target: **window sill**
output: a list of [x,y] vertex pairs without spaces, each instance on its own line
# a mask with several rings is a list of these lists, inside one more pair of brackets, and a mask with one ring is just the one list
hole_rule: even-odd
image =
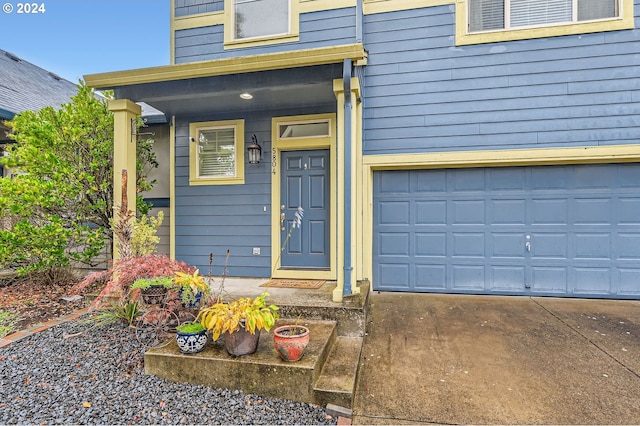
[[189,179],[189,185],[192,186],[219,185],[229,185],[244,184],[245,182],[244,177],[239,177],[235,178],[211,178]]
[[242,40],[225,41],[224,46],[225,50],[230,49],[242,48],[267,45],[282,43],[295,42],[299,41],[299,34],[286,34],[288,35],[273,36],[261,37]]

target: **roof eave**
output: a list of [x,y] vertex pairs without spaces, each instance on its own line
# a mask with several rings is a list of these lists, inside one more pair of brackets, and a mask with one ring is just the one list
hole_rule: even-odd
[[244,73],[339,63],[348,58],[355,62],[366,59],[366,52],[362,43],[344,45],[246,56],[154,67],[105,73],[85,75],[84,79],[87,85],[95,89],[111,89],[117,87],[140,84]]

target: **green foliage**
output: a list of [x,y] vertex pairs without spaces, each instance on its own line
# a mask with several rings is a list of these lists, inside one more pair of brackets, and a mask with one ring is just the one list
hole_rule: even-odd
[[253,299],[244,297],[237,299],[230,303],[219,302],[209,307],[200,310],[196,319],[200,321],[202,325],[213,333],[212,338],[216,340],[224,333],[232,333],[236,331],[241,327],[252,334],[257,330],[264,329],[269,331],[279,317],[278,311],[279,307],[273,304],[268,305],[266,301],[268,294],[266,292]]
[[[11,136],[16,142],[7,148],[8,156],[0,159],[0,163],[11,169],[15,178],[0,178],[0,218],[9,218],[18,225],[11,229],[0,231],[0,268],[17,269],[20,273],[67,265],[72,260],[91,265],[104,246],[111,238],[110,221],[113,216],[113,115],[109,110],[106,99],[98,98],[92,90],[81,82],[76,95],[58,110],[48,106],[36,112],[25,111],[6,123],[11,129]],[[152,148],[152,141],[144,141],[138,145],[138,162],[139,172],[136,180],[139,188],[149,189],[152,184],[145,177],[144,170],[157,164]]]
[[176,330],[182,333],[186,333],[189,334],[194,333],[198,333],[205,330],[205,329],[200,322],[186,322],[176,327]]
[[0,339],[16,331],[16,327],[20,319],[14,314],[8,311],[0,310]]
[[139,256],[154,253],[160,240],[160,239],[156,234],[163,221],[164,215],[162,211],[159,211],[157,217],[143,215],[142,217],[136,219],[133,224],[133,230],[130,245],[134,256]]
[[169,289],[174,287],[174,282],[170,277],[164,276],[158,276],[160,277],[146,278],[142,278],[135,280],[131,286],[131,290],[135,290],[138,289],[143,290],[153,286],[159,286],[164,287]]
[[121,321],[123,321],[130,326],[132,325],[141,313],[140,311],[138,302],[127,302],[115,303],[109,308],[104,308],[96,312],[83,321],[84,324],[92,325],[90,327],[99,327]]

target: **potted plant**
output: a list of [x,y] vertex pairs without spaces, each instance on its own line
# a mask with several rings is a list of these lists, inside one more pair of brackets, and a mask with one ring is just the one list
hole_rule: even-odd
[[203,297],[208,297],[211,291],[209,286],[203,277],[199,275],[199,270],[195,270],[192,274],[178,271],[173,277],[173,282],[179,290],[181,300],[184,306],[192,308],[198,305]]
[[292,325],[283,325],[274,329],[274,348],[282,360],[293,362],[298,361],[303,355],[305,349],[308,344],[310,336],[309,329],[305,326],[300,325],[296,323]]
[[134,281],[130,289],[133,291],[139,290],[141,293],[143,301],[147,304],[154,305],[163,303],[166,297],[168,290],[174,288],[173,280],[167,276],[157,276],[159,277],[145,278],[140,278]]
[[192,354],[200,352],[204,349],[208,340],[207,331],[200,322],[186,322],[176,327],[176,341],[180,351],[186,354]]
[[265,292],[254,299],[246,297],[237,299],[230,303],[220,302],[214,304],[199,311],[197,318],[205,328],[211,331],[213,340],[217,340],[223,334],[225,347],[229,354],[239,356],[254,353],[257,349],[261,329],[269,331],[279,317],[277,305],[267,304],[266,298],[269,294]]

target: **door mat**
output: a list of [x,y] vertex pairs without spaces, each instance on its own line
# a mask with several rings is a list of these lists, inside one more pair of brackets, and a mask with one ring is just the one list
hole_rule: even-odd
[[260,287],[287,288],[313,289],[317,289],[323,286],[326,280],[307,280],[285,279],[272,279],[260,285]]

